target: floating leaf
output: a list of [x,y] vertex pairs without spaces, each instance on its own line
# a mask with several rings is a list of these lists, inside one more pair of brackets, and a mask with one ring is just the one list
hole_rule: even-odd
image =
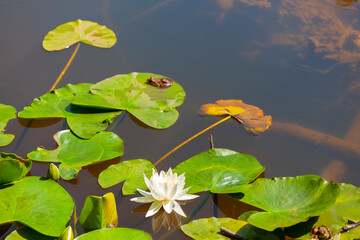
[[65,23],[60,25],[46,35],[43,41],[43,48],[48,51],[56,51],[64,49],[69,47],[74,44],[78,42],[82,42],[88,44],[92,46],[103,48],[109,48],[113,46],[116,42],[116,36],[114,32],[106,27],[95,22],[80,20],[81,19],[74,21]]
[[5,153],[1,152],[0,155],[0,185],[14,181],[19,179],[26,175],[30,170],[33,163],[29,160],[25,160],[18,156],[12,153]]
[[[340,184],[341,192],[331,209],[323,213],[316,219],[311,219],[305,223],[286,228],[286,233],[288,236],[295,237],[299,239],[309,239],[310,235],[309,233],[313,227],[318,226],[324,225],[330,228],[334,234],[338,234],[343,226],[348,225],[348,221],[356,222],[360,221],[360,189],[350,184],[342,183]],[[349,233],[353,234],[341,234],[341,239],[347,239],[347,235],[348,236],[356,234],[352,229]],[[357,238],[360,238],[359,232],[358,234]],[[353,239],[357,237],[349,238],[348,239]]]
[[6,126],[8,121],[12,119],[16,118],[16,109],[13,107],[9,105],[0,104],[0,147],[5,146],[11,143],[14,138],[14,135],[12,134],[6,134],[2,133],[4,130]]
[[93,84],[84,83],[80,84],[74,85],[69,84],[63,87],[50,92],[34,100],[31,106],[26,107],[17,115],[22,118],[66,118],[68,124],[71,130],[78,136],[82,138],[90,138],[98,132],[105,130],[112,121],[115,116],[121,113],[121,111],[96,111],[96,109],[90,108],[82,108],[70,105],[71,101],[77,96],[88,92],[90,88]]
[[223,227],[237,234],[237,236],[248,239],[269,240],[275,240],[284,239],[283,235],[281,237],[272,232],[268,232],[262,229],[257,228],[252,226],[246,222],[229,218],[217,218],[213,217],[211,218],[207,218],[196,220],[182,226],[181,225],[181,230],[187,235],[192,238],[196,240],[202,240],[206,239],[217,240],[228,240],[229,238],[221,234],[220,230],[222,226]]
[[179,164],[173,171],[179,174],[185,172],[186,182],[186,187],[191,187],[188,193],[195,193],[208,190],[214,193],[233,193],[238,192],[248,187],[248,183],[252,181],[264,171],[264,167],[251,155],[240,153],[226,149],[216,148],[218,149],[211,149],[201,153]]
[[206,115],[221,116],[230,115],[240,122],[248,132],[258,135],[267,130],[270,126],[272,122],[272,119],[270,115],[264,116],[263,111],[257,107],[243,103],[243,101],[239,100],[220,100],[213,104],[206,104],[202,106],[200,110],[200,114]]
[[61,177],[66,180],[70,180],[74,178],[82,167],[85,166],[101,162],[123,155],[123,140],[115,134],[110,132],[100,132],[92,138],[87,140],[81,139],[77,137],[69,130],[64,130],[56,133],[54,136],[55,141],[57,142],[59,147],[57,149],[50,151],[43,148],[39,147],[34,151],[28,154],[27,157],[32,160],[48,162],[61,162],[59,169]]
[[106,169],[100,173],[98,181],[102,188],[107,188],[117,184],[125,180],[125,182],[123,186],[122,191],[124,195],[136,194],[138,189],[147,189],[144,179],[144,174],[150,178],[152,174],[152,169],[156,169],[153,164],[149,160],[141,159],[130,160],[121,162],[110,166]]
[[336,183],[330,182],[326,182],[323,178],[313,175],[307,175],[295,177],[284,177],[268,179],[258,179],[252,184],[253,186],[243,191],[243,197],[238,200],[267,211],[252,214],[246,219],[249,223],[255,226],[266,230],[271,231],[279,227],[287,227],[308,220],[310,216],[316,216],[325,212],[331,208],[340,193],[340,188]]
[[59,236],[66,227],[69,221],[73,211],[74,203],[71,197],[59,184],[52,180],[47,180],[37,177],[25,177],[17,181],[4,186],[0,190],[0,224],[12,221],[16,221],[22,224],[32,228],[42,234],[52,236]]
[[44,235],[28,227],[26,227],[14,231],[9,234],[5,239],[6,240],[58,240],[58,238]]
[[151,239],[150,235],[142,231],[134,229],[126,228],[105,228],[107,229],[102,229],[89,232],[79,236],[79,237],[75,238],[75,240],[107,240],[111,239],[122,240],[151,240]]
[[76,97],[72,103],[83,106],[107,109],[126,110],[145,124],[151,127],[160,129],[168,127],[175,123],[179,114],[175,107],[180,105],[184,102],[185,93],[181,86],[177,83],[173,82],[172,86],[168,88],[158,88],[147,83],[147,81],[150,77],[161,78],[167,78],[163,76],[150,73],[132,73],[126,74],[117,75],[99,82],[91,87],[89,93]]
[[84,206],[82,210],[78,221],[82,224],[85,229],[89,230],[93,230],[105,228],[113,228],[117,226],[118,222],[117,210],[116,205],[114,194],[110,192],[101,197],[95,196],[88,196],[85,201]]

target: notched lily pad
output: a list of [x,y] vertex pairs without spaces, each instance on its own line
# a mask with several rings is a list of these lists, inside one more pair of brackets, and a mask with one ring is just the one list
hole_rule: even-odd
[[234,193],[239,192],[249,187],[248,183],[257,178],[265,169],[253,156],[226,149],[216,148],[218,149],[211,149],[195,156],[179,164],[173,171],[179,174],[185,172],[186,182],[186,187],[191,187],[188,193],[195,193],[208,190],[214,193]]
[[156,169],[153,164],[149,160],[143,159],[135,159],[121,162],[110,166],[106,169],[100,173],[98,180],[99,183],[102,188],[107,188],[117,184],[125,180],[125,182],[123,186],[122,191],[124,195],[136,194],[138,189],[147,189],[144,179],[144,174],[150,178],[152,174],[152,169]]
[[116,115],[120,114],[122,111],[96,111],[96,109],[90,108],[83,108],[71,105],[70,103],[75,97],[88,92],[90,88],[93,84],[85,83],[73,85],[69,84],[64,87],[54,90],[34,100],[31,106],[25,107],[18,115],[20,118],[66,118],[69,128],[79,137],[88,139],[95,135],[96,133],[106,129]]
[[174,124],[177,119],[179,114],[176,107],[182,104],[185,97],[185,93],[181,86],[177,83],[173,82],[172,86],[168,88],[159,88],[148,83],[147,81],[150,77],[161,78],[168,78],[164,76],[151,73],[131,73],[129,74],[125,74],[117,75],[99,82],[90,88],[90,92],[75,98],[72,103],[78,105],[85,107],[89,107],[105,109],[126,110],[145,124],[151,127],[161,129],[166,128]]
[[47,180],[37,177],[25,177],[17,181],[5,185],[4,184],[0,190],[0,224],[8,222],[15,221],[27,226],[37,231],[42,234],[50,236],[59,236],[66,227],[69,221],[73,211],[74,203],[70,195],[59,184],[52,180]]
[[241,123],[245,130],[253,134],[258,135],[269,129],[272,123],[272,117],[269,115],[265,116],[262,110],[257,107],[243,103],[243,101],[239,100],[220,100],[213,104],[206,104],[201,107],[199,113],[203,115],[222,116],[226,116],[230,115],[234,118],[240,123]]
[[109,48],[113,46],[116,42],[116,36],[114,32],[106,27],[94,22],[82,20],[79,20],[74,21],[65,23],[60,25],[53,30],[48,33],[45,37],[42,44],[44,49],[48,51],[58,51],[69,47],[74,44],[78,42],[83,42],[92,46],[96,47],[105,48]]
[[222,226],[223,227],[232,232],[236,234],[239,238],[265,240],[277,240],[284,239],[284,236],[279,236],[272,232],[269,232],[252,226],[245,221],[237,220],[230,218],[217,218],[213,217],[211,218],[207,218],[196,220],[182,226],[181,225],[181,230],[187,235],[192,238],[196,240],[210,239],[215,240],[228,240],[229,238],[221,234],[220,230]]
[[328,182],[319,176],[311,175],[306,175],[295,177],[284,177],[268,179],[258,179],[253,183],[251,187],[243,191],[243,197],[238,200],[262,209],[266,212],[258,212],[251,215],[246,220],[254,226],[270,231],[280,227],[287,227],[308,220],[310,216],[317,216],[327,211],[332,207],[340,193],[340,189],[339,185],[333,182]]
[[115,228],[118,224],[118,218],[116,204],[114,194],[110,192],[101,197],[95,196],[88,196],[85,201],[84,206],[79,217],[79,221],[86,230],[93,230],[105,228]]
[[[305,223],[301,223],[285,229],[286,235],[299,239],[308,239],[311,237],[309,233],[313,227],[322,225],[326,226],[330,228],[335,235],[340,232],[341,228],[349,224],[349,222],[356,222],[360,221],[360,188],[354,186],[350,184],[340,183],[341,192],[331,209],[323,213],[317,218],[313,218]],[[356,232],[354,228],[347,233],[341,234],[341,239],[351,239],[360,238],[360,231]],[[350,238],[350,236],[354,238]]]
[[94,136],[93,138],[86,140],[77,137],[69,130],[64,130],[58,132],[53,136],[59,147],[52,151],[39,147],[34,151],[27,155],[28,158],[36,161],[51,162],[61,162],[59,169],[61,177],[66,180],[71,180],[77,175],[81,167],[109,160],[122,155],[123,153],[123,143],[122,139],[112,132],[101,132]]
[[31,160],[25,160],[18,156],[12,153],[6,153],[0,152],[0,185],[14,181],[19,179],[23,177],[30,171],[32,164]]
[[15,108],[9,105],[0,104],[0,147],[6,146],[12,142],[14,138],[14,135],[12,134],[4,134],[3,132],[9,120],[16,118],[16,114],[15,113],[17,112]]
[[111,239],[122,240],[150,240],[152,239],[149,234],[146,233],[142,231],[136,229],[124,228],[104,228],[106,229],[95,230],[81,235],[74,239],[77,240],[107,240]]

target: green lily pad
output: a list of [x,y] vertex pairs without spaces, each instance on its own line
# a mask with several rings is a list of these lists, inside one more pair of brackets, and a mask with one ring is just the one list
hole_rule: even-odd
[[127,228],[104,228],[106,229],[102,229],[89,232],[79,236],[74,240],[107,240],[111,239],[122,240],[150,240],[152,239],[149,234],[139,230]]
[[82,210],[79,218],[79,222],[83,225],[84,229],[91,230],[101,229],[107,227],[113,228],[117,226],[118,222],[117,210],[116,205],[114,194],[110,192],[101,197],[95,196],[88,196],[85,201],[84,206]]
[[[341,192],[331,209],[321,214],[318,218],[310,220],[302,224],[298,224],[291,227],[285,229],[286,235],[299,239],[308,239],[311,237],[309,233],[313,227],[318,226],[324,225],[330,228],[335,235],[340,232],[341,228],[347,225],[349,221],[354,222],[360,221],[360,189],[350,184],[342,183],[338,185],[341,187]],[[347,236],[352,236],[357,234],[355,229],[345,233],[341,234],[341,239],[348,239]],[[358,236],[350,239],[360,238],[360,234]]]
[[69,84],[63,87],[50,92],[34,100],[31,106],[26,107],[17,115],[22,118],[66,118],[68,124],[71,130],[78,136],[86,139],[90,138],[100,131],[105,130],[112,121],[115,116],[121,113],[121,111],[98,111],[92,108],[83,108],[70,105],[71,101],[77,96],[88,92],[90,88],[93,84],[85,83],[74,85]]
[[284,236],[279,236],[272,232],[269,232],[252,226],[245,221],[237,220],[230,218],[220,218],[210,217],[212,218],[207,218],[196,220],[182,226],[181,225],[181,230],[187,235],[192,238],[196,240],[202,240],[206,239],[217,240],[228,240],[229,238],[221,234],[220,230],[222,226],[223,227],[233,232],[238,236],[248,239],[267,240],[275,240],[284,239]]
[[19,179],[23,177],[30,171],[32,164],[31,160],[27,160],[27,161],[16,155],[12,153],[6,153],[0,152],[0,185],[14,181]]
[[116,42],[116,36],[114,32],[106,27],[95,22],[80,20],[81,19],[74,21],[65,23],[60,25],[53,30],[48,33],[45,37],[42,44],[44,49],[48,51],[57,51],[65,49],[78,42],[82,42],[90,45],[96,47],[105,48],[109,48],[113,46]]
[[66,227],[72,214],[74,207],[74,203],[71,197],[59,184],[52,180],[45,180],[41,178],[31,176],[33,177],[25,177],[15,182],[3,185],[0,191],[0,224],[12,221],[15,221],[27,226],[37,231],[42,234],[50,236],[59,236]]
[[252,184],[253,186],[243,191],[243,197],[239,200],[246,203],[267,211],[265,212],[258,212],[251,215],[247,218],[248,222],[255,226],[266,230],[271,231],[279,227],[287,227],[308,220],[310,216],[317,216],[327,211],[332,207],[340,193],[340,188],[337,183],[327,182],[321,177],[313,175],[306,175],[295,177],[284,177],[268,179],[258,179]]
[[110,166],[106,169],[100,173],[98,180],[99,183],[102,188],[107,188],[117,184],[125,180],[122,190],[122,194],[127,195],[136,194],[138,188],[143,189],[147,189],[144,179],[144,174],[150,178],[152,174],[152,169],[156,169],[153,164],[149,160],[143,159],[135,159],[121,162]]
[[53,137],[58,144],[58,148],[52,151],[39,147],[34,151],[27,155],[28,158],[36,161],[51,162],[61,162],[59,169],[61,177],[66,180],[71,180],[77,175],[81,168],[81,167],[109,160],[122,155],[123,153],[123,143],[122,139],[112,132],[101,132],[94,136],[93,138],[86,140],[77,137],[69,130],[58,131]]
[[107,109],[126,110],[145,124],[151,127],[161,129],[166,128],[174,124],[177,119],[179,114],[175,107],[180,106],[183,102],[185,97],[185,93],[181,86],[177,83],[173,82],[172,86],[168,88],[161,88],[148,84],[147,81],[150,77],[161,78],[166,78],[165,76],[149,73],[132,73],[126,74],[117,75],[99,82],[90,88],[90,93],[89,93],[76,97],[71,104],[75,104],[88,107],[93,107]]
[[257,178],[265,169],[253,156],[226,149],[216,148],[201,153],[179,164],[173,171],[179,174],[185,172],[186,182],[186,187],[191,187],[188,193],[195,193],[208,190],[214,193],[234,193],[242,191],[251,185],[247,184]]
[[28,227],[24,227],[26,228],[19,229],[12,232],[4,239],[6,240],[57,240],[58,238],[45,235],[42,234]]
[[15,108],[9,105],[0,104],[0,147],[6,146],[12,142],[14,138],[14,135],[12,134],[6,134],[2,133],[4,130],[9,120],[16,118],[16,114],[15,113],[17,112]]

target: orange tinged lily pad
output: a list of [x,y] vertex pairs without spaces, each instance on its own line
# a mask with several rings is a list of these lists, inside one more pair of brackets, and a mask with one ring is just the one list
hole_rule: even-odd
[[231,116],[237,120],[238,122],[242,124],[246,131],[258,135],[267,130],[271,126],[272,122],[272,118],[270,115],[264,116],[263,112],[260,108],[247,104],[240,100],[220,100],[213,104],[208,104],[202,105],[199,112],[203,115],[222,116]]

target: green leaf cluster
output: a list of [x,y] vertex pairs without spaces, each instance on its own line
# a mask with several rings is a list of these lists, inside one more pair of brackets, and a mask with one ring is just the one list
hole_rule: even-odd
[[15,112],[16,113],[17,112],[15,108],[9,105],[0,104],[0,147],[6,146],[12,142],[14,138],[14,135],[12,134],[4,134],[3,132],[9,120],[16,118]]

